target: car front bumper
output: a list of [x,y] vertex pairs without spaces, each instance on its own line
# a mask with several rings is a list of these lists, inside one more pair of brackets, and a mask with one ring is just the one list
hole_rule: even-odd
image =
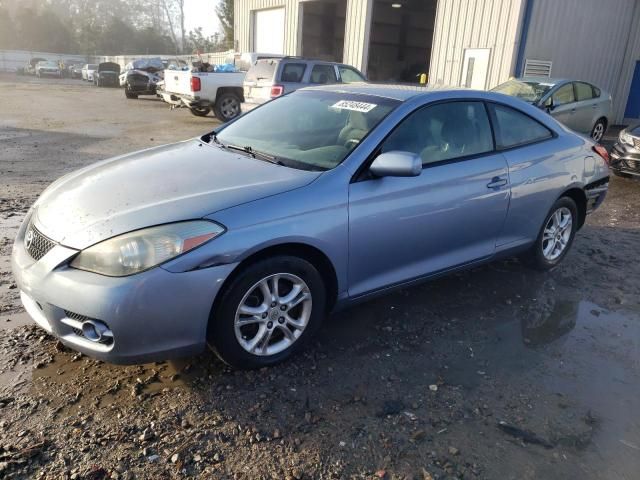
[[[159,267],[128,277],[109,277],[71,268],[66,265],[78,252],[58,244],[38,261],[34,260],[24,247],[24,237],[27,226],[26,221],[19,231],[12,253],[12,269],[25,308],[36,323],[60,340],[63,344],[88,356],[112,363],[124,364],[145,363],[201,353],[205,349],[207,327],[213,302],[224,281],[236,265],[232,264],[179,273],[173,273]],[[92,341],[82,333],[81,324],[87,320],[103,322],[112,333],[112,341]]]
[[614,146],[610,154],[611,161],[610,167],[614,172],[634,175],[640,175],[640,149],[637,149],[618,142]]

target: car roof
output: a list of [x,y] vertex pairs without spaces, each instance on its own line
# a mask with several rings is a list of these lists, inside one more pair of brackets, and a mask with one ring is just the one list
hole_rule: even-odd
[[[411,98],[419,96],[426,96],[438,92],[455,91],[466,90],[461,87],[455,87],[443,85],[429,85],[423,86],[399,84],[385,84],[363,83],[337,84],[331,84],[311,87],[307,87],[301,90],[317,90],[334,92],[339,93],[362,94],[377,96],[401,101],[405,101]],[[474,90],[473,94],[483,94],[484,92]]]

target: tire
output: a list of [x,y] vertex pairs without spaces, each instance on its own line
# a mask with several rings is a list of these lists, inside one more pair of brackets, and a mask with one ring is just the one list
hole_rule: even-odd
[[[525,260],[534,268],[543,271],[547,271],[552,269],[559,265],[571,248],[578,225],[578,210],[575,201],[568,197],[561,197],[554,204],[545,219],[535,243],[525,256]],[[558,231],[557,225],[563,225],[566,218],[570,218],[570,225],[565,224],[565,227]]]
[[595,124],[591,132],[591,137],[594,141],[599,142],[601,141],[604,134],[606,130],[606,123],[603,119],[599,119]]
[[137,99],[138,97],[138,95],[130,91],[129,85],[127,83],[125,86],[125,95],[127,99]]
[[[223,291],[210,318],[207,335],[209,345],[222,361],[235,368],[250,369],[271,366],[283,361],[303,348],[319,327],[325,315],[326,291],[322,277],[316,268],[306,260],[292,256],[276,256],[255,263],[242,270]],[[265,293],[265,287],[268,293],[274,292],[273,281],[278,278],[278,301],[271,303]],[[251,310],[253,314],[240,312],[242,306]],[[293,300],[287,298],[295,287],[297,293],[293,294]]]
[[207,116],[211,111],[211,107],[194,107],[189,109],[189,110],[194,116],[203,117]]
[[235,93],[224,93],[218,96],[214,105],[214,113],[217,118],[224,122],[229,121],[241,114],[241,100]]

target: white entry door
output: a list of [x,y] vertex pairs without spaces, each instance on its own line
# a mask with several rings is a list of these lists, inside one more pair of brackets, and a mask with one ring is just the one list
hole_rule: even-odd
[[464,56],[461,80],[460,83],[463,87],[479,90],[485,90],[489,67],[490,53],[491,49],[485,49],[469,48],[464,50]]
[[276,9],[258,10],[254,11],[254,51],[257,53],[284,54],[285,8],[274,8]]

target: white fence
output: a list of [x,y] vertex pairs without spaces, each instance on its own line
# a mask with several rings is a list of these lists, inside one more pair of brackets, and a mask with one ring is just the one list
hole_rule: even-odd
[[233,63],[234,58],[237,54],[232,51],[209,53],[205,53],[198,55],[170,55],[165,54],[151,55],[129,55],[107,56],[91,56],[72,54],[64,54],[33,51],[7,50],[0,50],[0,71],[9,72],[14,72],[18,69],[24,67],[31,58],[38,57],[53,61],[69,59],[78,60],[89,63],[98,63],[107,61],[111,61],[120,64],[123,68],[127,63],[140,58],[177,58],[185,60],[189,63],[195,60],[200,60],[205,61],[211,64]]

